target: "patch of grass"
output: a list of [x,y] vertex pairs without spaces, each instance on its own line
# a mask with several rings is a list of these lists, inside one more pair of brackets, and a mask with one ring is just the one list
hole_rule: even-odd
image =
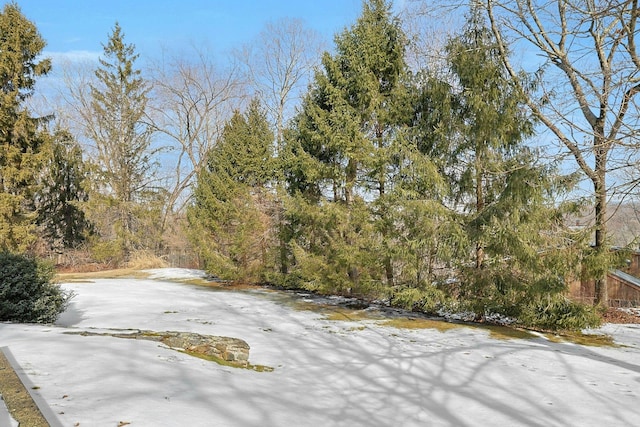
[[380,325],[402,329],[435,329],[441,332],[445,332],[449,330],[457,329],[465,325],[438,320],[419,318],[399,317],[383,321]]
[[623,347],[620,345],[615,343],[612,336],[600,334],[586,334],[579,332],[567,333],[560,335],[547,334],[546,336],[549,341],[560,343],[566,343],[568,342],[584,346],[601,347]]
[[[49,425],[43,416],[21,381],[2,352],[0,352],[0,393],[11,415],[21,426],[38,427],[48,427]],[[34,386],[34,390],[40,387]]]
[[[534,339],[540,335],[525,329],[507,326],[485,324],[455,323],[437,320],[401,317],[394,319],[386,320],[380,325],[394,327],[402,329],[436,329],[442,332],[463,327],[472,328],[489,332],[491,338],[499,340],[522,339]],[[608,335],[598,334],[586,334],[579,332],[572,333],[569,332],[561,334],[542,333],[550,341],[559,343],[568,342],[580,345],[588,346],[607,347],[621,347],[621,345],[615,343],[612,337]]]
[[161,258],[147,251],[141,250],[143,251],[137,251],[130,255],[130,259],[127,263],[127,267],[130,269],[140,270],[147,269],[163,268],[168,267],[168,263]]
[[135,269],[126,268],[122,269],[106,270],[101,271],[89,272],[67,273],[59,273],[55,276],[57,281],[70,282],[70,281],[77,282],[91,282],[91,279],[104,279],[127,278],[139,278],[141,279],[149,277],[149,273]]
[[370,320],[375,321],[380,325],[386,327],[391,327],[399,329],[433,329],[444,332],[465,327],[470,328],[474,328],[488,331],[491,337],[495,339],[505,340],[512,339],[530,339],[535,338],[535,335],[528,331],[522,329],[504,326],[484,324],[475,324],[448,322],[444,320],[405,316],[389,318],[375,311],[356,310],[337,307],[323,307],[316,304],[309,303],[318,310],[328,312],[324,315],[326,320],[335,321],[353,321],[353,322]]
[[205,287],[216,288],[219,286],[212,286],[212,282],[209,281],[203,278],[187,278],[189,279],[184,279],[176,280],[181,283]]
[[529,331],[523,329],[497,325],[485,324],[458,323],[435,319],[400,317],[380,323],[384,326],[388,326],[403,329],[435,329],[441,332],[445,332],[453,329],[466,328],[471,328],[489,332],[491,338],[499,340],[520,339],[532,339],[537,336]]
[[57,283],[63,282],[66,283],[83,283],[87,284],[91,283],[95,283],[95,281],[94,280],[86,279],[80,279],[68,278],[70,279],[64,278],[60,278],[60,276],[56,276],[55,279]]
[[[327,304],[316,303],[311,301],[296,300],[290,306],[297,310],[306,310],[323,314],[323,319],[330,321],[345,321],[350,322],[369,321],[373,321],[384,327],[391,327],[399,329],[433,329],[444,332],[465,327],[487,330],[492,338],[505,340],[510,339],[533,339],[535,335],[525,330],[511,327],[485,324],[475,324],[451,322],[444,320],[407,316],[391,317],[382,312],[375,310],[369,310],[355,309]],[[358,329],[354,327],[353,330]]]
[[381,316],[377,316],[373,313],[363,310],[359,310],[337,307],[325,307],[320,310],[325,312],[325,320],[336,321],[352,321],[375,320],[379,320]]
[[529,331],[523,329],[505,326],[495,325],[481,325],[475,326],[473,326],[485,330],[489,330],[490,336],[494,339],[502,340],[517,339],[532,339],[536,338],[536,335]]
[[180,280],[180,283],[184,283],[199,286],[215,289],[227,291],[257,290],[268,291],[265,287],[253,284],[242,282],[232,282],[216,280],[208,280],[205,278],[188,278],[190,279]]
[[295,310],[300,311],[305,311],[322,312],[327,310],[328,306],[316,303],[310,301],[300,300],[295,300],[291,301],[283,301],[283,303]]

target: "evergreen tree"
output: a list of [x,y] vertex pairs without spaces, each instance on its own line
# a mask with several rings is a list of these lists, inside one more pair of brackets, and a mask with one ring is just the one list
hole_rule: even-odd
[[290,242],[294,263],[285,283],[289,285],[319,292],[357,296],[369,298],[383,297],[385,291],[382,281],[384,270],[379,256],[377,234],[372,221],[370,208],[361,197],[356,198],[350,206],[325,200],[315,203],[299,195],[287,200],[286,206],[287,218],[293,238]]
[[271,266],[270,253],[274,245],[273,235],[275,231],[271,223],[272,204],[269,187],[274,175],[272,146],[274,136],[260,104],[255,99],[244,114],[237,111],[225,126],[221,137],[207,155],[206,166],[198,173],[193,204],[188,210],[191,239],[198,249],[204,261],[206,270],[222,278],[230,280],[260,280],[267,266]]
[[[523,140],[532,135],[532,122],[523,113],[522,97],[506,77],[490,32],[483,24],[479,11],[473,10],[462,35],[450,41],[447,47],[449,62],[455,78],[460,87],[457,93],[459,102],[457,116],[457,144],[452,149],[451,154],[456,160],[453,178],[457,199],[465,204],[464,209],[473,216],[479,215],[498,198],[505,186],[511,170],[518,170],[517,158],[524,152]],[[475,266],[480,269],[484,262],[484,243],[476,232]],[[478,226],[476,231],[480,232],[482,227]]]
[[[322,60],[323,70],[317,72],[310,90],[304,99],[301,111],[295,120],[292,136],[288,142],[288,170],[289,188],[292,193],[301,191],[308,203],[293,203],[297,208],[331,212],[336,211],[320,223],[342,221],[333,225],[331,240],[317,248],[326,248],[327,268],[334,271],[334,281],[339,288],[354,289],[373,282],[380,283],[385,276],[387,283],[393,283],[393,271],[390,259],[384,252],[380,237],[374,232],[371,206],[363,200],[381,198],[389,189],[389,177],[393,172],[390,150],[403,116],[401,107],[404,106],[406,66],[404,60],[405,39],[398,21],[392,16],[389,4],[383,0],[364,1],[362,14],[354,25],[335,38],[336,55],[325,53]],[[298,245],[297,264],[303,270],[309,270],[300,264],[305,257],[300,250],[310,250],[308,255],[321,256],[313,250],[304,236],[300,235],[302,245]],[[307,212],[290,211],[292,224],[301,224],[302,218],[308,218]],[[385,274],[379,275],[380,259],[384,267]],[[329,208],[327,203],[337,204]]]
[[[378,222],[389,238],[386,248],[392,256],[392,260],[396,271],[396,285],[425,289],[450,278],[450,264],[459,246],[458,237],[461,231],[457,216],[444,202],[449,193],[447,183],[438,166],[438,158],[430,157],[435,154],[422,152],[422,139],[415,139],[413,130],[408,130],[405,138],[400,138],[393,147],[395,166],[397,170],[393,177],[393,190],[375,203],[379,217]],[[443,158],[447,153],[438,153]]]
[[46,119],[32,117],[24,103],[32,94],[37,77],[47,74],[51,62],[47,59],[37,60],[45,45],[34,24],[25,18],[16,3],[10,3],[5,5],[0,15],[0,201],[0,250],[23,251],[35,240],[34,213],[30,202],[34,191],[41,162],[48,151],[43,149],[44,142],[38,133],[38,125]]
[[322,60],[323,70],[316,73],[311,89],[303,101],[302,112],[297,117],[295,126],[301,149],[320,163],[320,180],[336,201],[351,203],[356,195],[366,191],[374,191],[378,196],[385,193],[389,160],[385,149],[390,145],[402,116],[401,109],[405,88],[403,80],[406,74],[404,59],[405,40],[398,21],[392,17],[389,4],[382,0],[364,1],[362,15],[354,26],[336,37],[336,55],[325,53]]
[[[576,249],[576,242],[569,239],[563,224],[563,207],[553,203],[552,195],[562,190],[555,169],[537,164],[534,153],[523,144],[533,133],[533,123],[523,112],[523,96],[506,75],[492,33],[485,26],[477,11],[473,11],[463,33],[448,43],[449,64],[456,80],[457,114],[454,129],[455,144],[451,153],[455,160],[452,164],[455,201],[463,203],[468,243],[473,247],[473,263],[462,260],[460,298],[480,317],[492,313],[510,315],[533,324],[538,319],[550,316],[555,307],[567,308],[562,296],[565,289],[565,277],[578,274],[580,253]],[[531,311],[532,306],[543,307],[544,312]]]
[[36,196],[36,204],[38,211],[37,223],[42,227],[42,235],[51,247],[58,250],[75,247],[84,242],[91,228],[81,207],[88,199],[87,185],[88,171],[83,161],[81,147],[69,132],[58,129],[51,135],[52,141],[51,147],[52,153],[41,174],[41,187]]
[[52,265],[38,260],[24,254],[16,254],[0,251],[0,296],[0,321],[51,323],[55,322],[59,314],[64,312],[74,294],[70,291],[61,289],[57,284],[52,283],[55,273]]
[[373,203],[377,227],[382,237],[382,251],[387,254],[394,273],[392,303],[409,309],[435,313],[447,302],[453,262],[460,255],[463,232],[458,216],[446,202],[451,191],[446,174],[449,160],[450,134],[447,130],[453,116],[454,101],[449,84],[431,77],[425,72],[413,76],[407,84],[408,97],[402,97],[410,114],[402,113],[406,124],[399,129],[390,147],[392,171],[390,178],[390,190]]
[[[97,153],[95,161],[101,177],[103,196],[111,200],[114,212],[114,221],[109,221],[118,240],[120,256],[126,259],[134,246],[136,235],[145,232],[136,228],[136,218],[134,214],[138,205],[146,201],[148,196],[154,197],[152,183],[155,164],[152,159],[154,152],[151,148],[151,129],[144,120],[149,88],[139,69],[135,69],[135,62],[138,58],[134,45],[125,43],[121,27],[116,23],[107,43],[103,45],[104,57],[100,59],[100,65],[95,72],[97,83],[91,86],[91,103],[92,113],[86,126],[88,136],[94,141]],[[109,232],[102,229],[102,233],[106,236]]]

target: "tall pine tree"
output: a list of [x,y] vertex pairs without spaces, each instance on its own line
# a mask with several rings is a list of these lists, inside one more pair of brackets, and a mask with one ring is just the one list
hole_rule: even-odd
[[[297,265],[301,271],[313,271],[303,265],[306,260],[312,265],[320,262],[310,260],[324,258],[326,267],[325,281],[332,282],[341,290],[363,290],[386,279],[387,283],[393,283],[393,269],[389,257],[381,250],[380,239],[375,230],[371,208],[369,201],[383,197],[389,190],[390,176],[393,172],[390,150],[402,119],[401,107],[404,106],[406,65],[404,61],[405,38],[398,20],[392,16],[390,4],[383,0],[370,0],[363,3],[362,14],[354,25],[335,37],[335,56],[325,52],[322,62],[323,68],[318,72],[294,124],[293,134],[287,145],[293,159],[289,169],[289,187],[292,192],[300,191],[303,199],[291,205],[291,224],[300,226],[292,233],[300,237],[294,245]],[[316,240],[305,237],[305,233],[323,233],[320,229],[325,227],[324,242],[313,245]],[[319,223],[313,225],[305,223],[312,218]],[[302,281],[319,281],[312,277]]]
[[244,114],[237,110],[225,127],[221,137],[207,155],[206,165],[198,173],[193,205],[187,209],[191,239],[200,253],[207,271],[223,279],[259,281],[267,268],[273,265],[275,224],[271,224],[273,204],[269,187],[274,177],[273,143],[274,137],[264,112],[258,101],[253,100]]
[[116,257],[126,259],[132,250],[136,249],[136,242],[147,229],[139,229],[135,214],[140,212],[139,206],[149,198],[154,199],[153,184],[154,162],[151,156],[155,153],[151,148],[151,128],[144,120],[148,97],[149,86],[141,76],[141,71],[135,68],[135,62],[138,58],[134,45],[125,43],[122,28],[116,23],[107,43],[103,45],[104,55],[96,72],[97,83],[91,86],[92,112],[85,127],[89,138],[95,143],[96,153],[95,159],[100,177],[102,197],[107,203],[100,204],[112,206],[111,212],[101,212],[99,216],[103,225],[101,232],[105,238],[118,242],[118,248],[114,248]]
[[37,78],[46,74],[50,68],[50,60],[38,58],[46,44],[34,24],[25,18],[16,3],[10,3],[5,5],[0,15],[0,203],[0,250],[25,251],[35,239],[34,226],[35,215],[31,201],[40,169],[40,165],[47,153],[43,148],[44,140],[38,132],[38,125],[45,119],[33,118],[25,105],[25,101],[32,95]]
[[524,144],[533,134],[533,121],[524,114],[523,95],[507,76],[499,56],[499,52],[492,34],[477,11],[473,9],[464,31],[447,45],[448,60],[456,82],[454,92],[457,108],[452,138],[455,142],[450,153],[456,161],[450,162],[454,201],[461,203],[472,262],[465,257],[460,262],[461,279],[460,298],[480,317],[494,313],[513,316],[527,323],[549,327],[555,320],[554,316],[567,317],[568,304],[562,295],[565,290],[565,277],[578,274],[580,253],[576,248],[577,242],[570,239],[563,224],[563,206],[556,205],[551,196],[564,190],[559,183],[558,174],[552,167],[539,165],[534,152]]
[[[511,170],[518,170],[518,158],[524,151],[523,141],[532,134],[533,125],[523,112],[523,99],[507,78],[499,58],[497,49],[489,29],[484,26],[479,11],[473,10],[462,35],[450,41],[447,47],[451,69],[458,84],[457,97],[459,101],[456,119],[458,123],[457,142],[452,148],[451,154],[455,160],[452,181],[456,186],[455,190],[458,200],[464,203],[464,208],[473,217],[477,217],[498,198],[505,186]],[[482,224],[478,223],[475,228],[475,267],[481,269],[485,257],[482,236]]]
[[88,201],[88,170],[83,161],[82,150],[79,144],[68,131],[58,129],[49,137],[53,140],[50,145],[52,152],[50,158],[44,165],[40,178],[40,188],[36,195],[36,203],[38,214],[37,222],[41,228],[41,233],[51,249],[59,250],[76,247],[84,242],[89,234],[91,227],[81,206]]

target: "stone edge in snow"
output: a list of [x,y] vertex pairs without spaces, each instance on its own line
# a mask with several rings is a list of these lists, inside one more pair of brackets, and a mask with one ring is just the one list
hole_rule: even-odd
[[[63,427],[54,413],[40,394],[36,393],[34,385],[30,380],[23,369],[18,363],[10,351],[8,347],[0,347],[0,350],[9,363],[11,367],[16,374],[31,397],[50,427]],[[0,421],[2,421],[4,415],[3,411],[6,410],[7,416],[11,423],[11,427],[18,427],[19,425],[9,414],[3,399],[0,399],[2,401],[0,404]]]

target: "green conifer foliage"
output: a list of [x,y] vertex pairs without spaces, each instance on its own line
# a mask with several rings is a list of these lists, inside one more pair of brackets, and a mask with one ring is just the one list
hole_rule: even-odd
[[38,214],[37,222],[42,228],[42,234],[52,249],[60,250],[64,248],[73,248],[84,242],[91,228],[81,205],[88,200],[87,186],[88,172],[83,160],[81,147],[69,132],[60,129],[53,132],[51,147],[52,153],[49,159],[45,164],[40,178],[41,182],[39,191],[36,196],[36,203]]
[[[312,270],[303,264],[319,257],[325,257],[327,271],[332,272],[325,287],[334,283],[337,289],[361,290],[393,281],[393,270],[389,256],[382,251],[386,230],[380,235],[375,229],[371,201],[381,197],[391,190],[390,177],[393,173],[392,148],[400,125],[404,119],[402,107],[406,107],[406,65],[404,61],[405,38],[398,21],[392,16],[390,4],[383,0],[364,1],[361,16],[354,25],[335,37],[335,55],[324,54],[322,64],[296,118],[287,146],[289,155],[288,182],[291,193],[301,192],[307,203],[292,203],[295,208],[289,212],[295,251],[296,263],[301,272]],[[318,220],[314,227],[331,224],[332,230],[323,237],[324,243],[314,246],[304,232],[317,233],[315,229],[305,222],[305,218]]]
[[[149,86],[141,75],[141,71],[135,68],[135,62],[138,58],[134,45],[125,43],[122,28],[116,23],[107,43],[103,45],[104,55],[96,72],[97,83],[91,86],[91,106],[93,114],[86,126],[89,138],[93,140],[97,151],[95,160],[100,176],[102,198],[111,205],[109,212],[102,213],[96,223],[108,224],[113,230],[99,230],[106,239],[120,242],[114,256],[126,259],[132,250],[136,249],[135,241],[140,239],[147,230],[139,228],[134,212],[141,213],[140,204],[156,197],[153,191],[154,168],[155,164],[153,156],[156,150],[151,149],[151,128],[144,120],[148,97]],[[115,239],[110,238],[109,233],[115,233]]]
[[58,285],[51,282],[55,273],[52,265],[22,254],[16,254],[0,251],[0,321],[52,323],[56,320],[60,313],[64,312],[68,305],[70,299],[74,296],[73,292],[64,290]]
[[254,100],[244,114],[237,111],[226,125],[220,139],[207,155],[207,162],[198,175],[193,204],[188,210],[191,239],[198,249],[208,272],[227,280],[260,280],[267,266],[273,266],[274,230],[271,213],[274,207],[270,185],[274,175],[273,145],[274,137],[264,112],[258,102]]
[[38,134],[38,124],[44,120],[32,117],[23,103],[32,95],[36,79],[46,74],[50,68],[50,61],[46,59],[38,60],[45,43],[34,24],[25,18],[15,2],[4,5],[0,17],[0,250],[25,251],[35,239],[34,215],[30,201],[35,188],[37,175],[46,150],[42,150],[43,141]]
[[551,166],[541,166],[524,142],[532,135],[533,123],[523,112],[523,96],[506,76],[492,34],[485,26],[477,13],[473,11],[464,32],[448,44],[449,63],[457,81],[457,109],[455,131],[456,142],[451,153],[456,160],[452,165],[455,180],[454,199],[462,204],[468,242],[473,261],[462,258],[459,267],[461,272],[460,297],[463,304],[470,308],[480,317],[493,313],[513,316],[534,325],[536,316],[545,317],[550,313],[535,312],[531,307],[566,310],[566,305],[562,301],[566,277],[578,274],[580,253],[576,236],[570,236],[562,223],[565,206],[555,204],[551,196],[566,190],[559,185],[558,174]]

